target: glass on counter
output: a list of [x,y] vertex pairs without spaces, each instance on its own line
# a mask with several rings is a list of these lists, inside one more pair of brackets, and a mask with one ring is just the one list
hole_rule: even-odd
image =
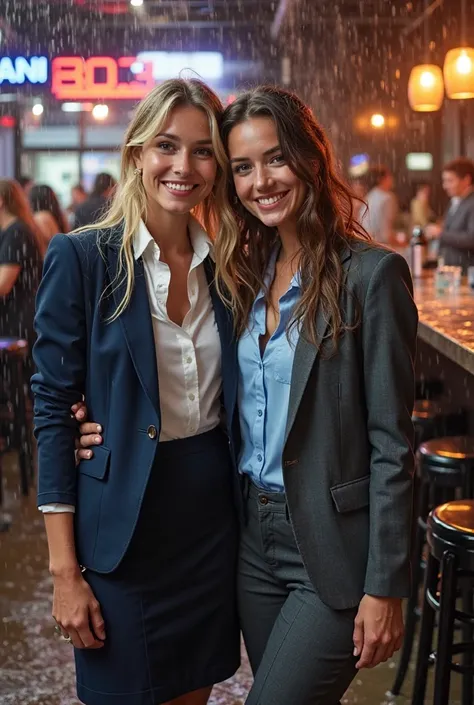
[[435,273],[435,288],[438,293],[442,294],[446,293],[450,294],[454,293],[460,289],[462,277],[462,267],[458,266],[450,266],[438,263],[438,266]]

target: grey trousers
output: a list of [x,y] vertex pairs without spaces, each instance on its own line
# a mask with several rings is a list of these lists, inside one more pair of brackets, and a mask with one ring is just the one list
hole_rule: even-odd
[[337,611],[324,604],[313,589],[297,547],[289,518],[284,494],[266,492],[247,482],[244,497],[247,518],[242,530],[238,577],[238,593],[241,627],[255,680],[245,705],[337,705],[356,673],[352,637],[357,609]]

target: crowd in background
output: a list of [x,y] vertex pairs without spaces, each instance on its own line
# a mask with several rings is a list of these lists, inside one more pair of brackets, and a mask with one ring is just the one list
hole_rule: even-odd
[[58,233],[66,233],[76,228],[96,222],[105,208],[115,185],[115,181],[108,173],[97,174],[92,191],[89,195],[79,183],[71,189],[71,202],[64,213],[54,190],[46,184],[35,184],[30,177],[22,177],[17,181],[0,178],[0,338],[20,338],[26,340],[31,350],[34,339],[33,323],[36,293],[41,276],[42,262],[50,240]]
[[463,275],[474,262],[474,162],[466,158],[458,158],[446,164],[442,171],[442,186],[449,199],[449,206],[442,217],[435,212],[431,198],[432,186],[428,183],[420,183],[416,185],[414,194],[409,203],[401,207],[394,188],[394,177],[388,168],[383,166],[373,166],[362,176],[353,180],[354,199],[353,203],[355,216],[374,239],[388,246],[399,249],[409,244],[410,235],[415,227],[421,227],[429,244],[430,253],[433,258],[441,257],[446,265],[462,266]]

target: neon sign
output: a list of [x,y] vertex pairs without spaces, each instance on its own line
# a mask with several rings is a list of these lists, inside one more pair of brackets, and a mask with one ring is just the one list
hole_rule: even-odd
[[155,85],[152,63],[142,62],[138,71],[131,72],[131,68],[136,62],[136,57],[121,57],[117,59],[110,57],[93,57],[86,59],[71,56],[54,58],[52,62],[52,93],[60,100],[79,100],[142,99]]
[[14,59],[5,56],[0,58],[0,84],[7,83],[12,85],[29,83],[34,84],[43,84],[47,82],[48,78],[48,59],[44,56],[36,56],[29,58],[21,56]]
[[181,71],[188,69],[196,73],[200,77],[204,79],[218,79],[222,78],[224,70],[224,62],[223,55],[218,52],[172,52],[147,51],[137,54],[137,62],[131,66],[132,72],[139,71],[144,61],[153,64],[153,76],[156,81],[171,78],[178,76]]

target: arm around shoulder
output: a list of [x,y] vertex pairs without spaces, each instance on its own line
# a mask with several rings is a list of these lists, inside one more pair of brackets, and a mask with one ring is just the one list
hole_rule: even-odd
[[37,370],[32,379],[32,388],[35,398],[35,434],[38,441],[39,480],[38,503],[42,505],[57,502],[75,505],[76,474],[74,453],[77,430],[75,421],[71,416],[71,406],[82,398],[85,387],[87,334],[84,297],[84,279],[77,251],[69,236],[57,235],[51,242],[44,262],[43,277],[38,291],[35,324],[37,340],[32,351]]
[[371,451],[370,476],[370,543],[365,592],[372,595],[390,597],[406,597],[410,589],[409,550],[411,518],[414,432],[411,418],[414,401],[414,371],[418,317],[409,268],[404,258],[395,253],[387,253],[377,264],[370,278],[364,303],[362,321],[363,369],[367,412],[367,428]]

